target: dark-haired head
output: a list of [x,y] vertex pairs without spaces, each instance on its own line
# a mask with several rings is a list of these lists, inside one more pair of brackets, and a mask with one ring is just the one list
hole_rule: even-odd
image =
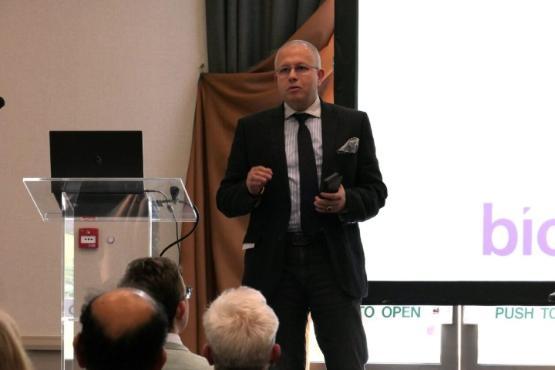
[[185,301],[185,286],[178,265],[168,258],[162,257],[146,257],[133,260],[128,265],[125,273],[119,284],[122,287],[130,287],[144,290],[163,306],[165,312],[168,318],[169,330],[173,331],[174,323],[177,315],[180,322],[184,322],[177,332],[182,330],[186,324],[188,316],[188,308]]
[[165,361],[165,353],[163,347],[167,333],[167,320],[165,315],[158,304],[144,292],[134,289],[118,289],[99,295],[83,306],[80,318],[82,329],[74,341],[76,356],[80,366],[90,370],[145,370],[160,369]]

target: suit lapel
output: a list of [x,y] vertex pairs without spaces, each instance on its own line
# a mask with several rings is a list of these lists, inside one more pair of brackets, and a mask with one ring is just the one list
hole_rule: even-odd
[[289,188],[287,162],[285,152],[284,118],[284,109],[283,104],[270,112],[270,122],[268,135],[270,135],[273,150],[272,151],[276,156],[275,160],[276,166],[273,170],[274,172],[274,176],[272,181],[280,183],[275,185],[277,185],[279,189],[286,189],[288,197],[289,195]]
[[322,179],[332,174],[337,167],[335,161],[336,156],[335,155],[337,132],[339,122],[330,105],[322,101],[321,106],[322,141],[323,149],[322,173],[321,178]]

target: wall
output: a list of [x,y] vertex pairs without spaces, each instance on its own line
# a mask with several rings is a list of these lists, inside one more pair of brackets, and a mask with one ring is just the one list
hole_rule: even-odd
[[48,0],[1,0],[0,5],[0,95],[6,99],[6,106],[0,110],[0,181],[2,190],[0,220],[0,306],[16,318],[24,336],[47,337],[60,335],[60,252],[62,224],[56,223],[43,223],[22,183],[22,177],[50,177],[48,136],[48,130],[117,130],[130,129],[143,131],[144,163],[145,177],[185,177],[188,162],[196,94],[196,85],[201,65],[206,64],[206,52],[204,2],[200,0],[149,1],[143,0],[92,1]]

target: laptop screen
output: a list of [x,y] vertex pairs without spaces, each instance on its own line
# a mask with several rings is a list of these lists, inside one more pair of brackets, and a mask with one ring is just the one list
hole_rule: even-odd
[[[58,178],[143,178],[142,131],[50,131],[50,145],[51,177]],[[113,216],[120,213],[125,205],[127,215],[130,202],[144,209],[143,187],[141,182],[133,181],[103,182],[90,181],[69,183],[61,182],[52,182],[52,190],[61,208],[61,191],[66,192],[74,203],[75,215],[82,216]],[[141,194],[134,197],[130,194]]]
[[106,178],[115,177],[134,177],[143,178],[143,172],[142,131],[50,131],[50,149],[51,177],[79,178],[102,177]]

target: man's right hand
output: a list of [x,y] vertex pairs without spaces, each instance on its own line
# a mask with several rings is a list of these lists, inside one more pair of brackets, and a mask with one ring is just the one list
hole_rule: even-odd
[[264,188],[267,183],[271,180],[273,174],[271,169],[263,166],[253,166],[249,171],[247,175],[246,184],[248,190],[251,195],[256,196],[260,194]]

